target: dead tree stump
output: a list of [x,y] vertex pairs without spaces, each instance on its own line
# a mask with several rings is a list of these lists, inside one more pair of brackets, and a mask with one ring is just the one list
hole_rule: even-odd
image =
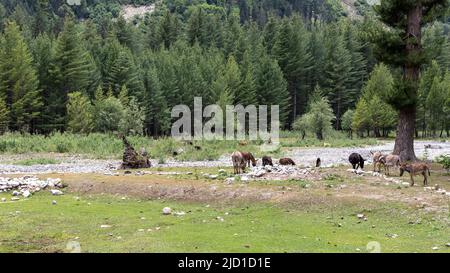
[[123,156],[123,161],[121,167],[121,169],[133,169],[150,168],[151,164],[147,154],[143,152],[142,154],[138,153],[134,148],[128,141],[124,135],[122,138],[125,148],[125,150]]

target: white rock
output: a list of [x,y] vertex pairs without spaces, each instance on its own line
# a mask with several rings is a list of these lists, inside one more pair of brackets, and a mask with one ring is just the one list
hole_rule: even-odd
[[241,179],[241,181],[249,181],[249,177],[247,176],[242,176]]
[[54,200],[52,202],[53,205],[56,205],[58,203],[56,202],[58,201]]
[[438,247],[434,246],[436,247],[432,247],[432,250],[438,250],[440,248]]
[[164,207],[162,211],[163,215],[170,215],[172,211],[171,208],[167,207]]
[[225,174],[226,172],[226,170],[222,169],[221,168],[218,172],[221,174]]
[[101,225],[100,228],[111,228],[111,225]]
[[15,196],[19,196],[20,194],[21,193],[17,191],[13,191],[12,195]]
[[63,195],[63,192],[59,190],[51,190],[51,194],[54,195]]
[[218,175],[209,175],[208,177],[211,179],[217,179],[218,177]]
[[1,198],[2,203],[3,202],[6,202],[6,198]]
[[31,195],[30,191],[26,190],[21,194],[26,198],[28,198],[30,195],[31,197]]
[[365,217],[364,214],[357,214],[357,216],[359,219],[363,219]]
[[17,197],[13,197],[12,196],[11,201],[18,201],[21,199]]

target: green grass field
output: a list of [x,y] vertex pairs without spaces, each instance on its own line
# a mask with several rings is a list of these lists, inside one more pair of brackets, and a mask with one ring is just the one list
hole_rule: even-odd
[[[82,252],[360,252],[367,252],[371,250],[366,248],[368,242],[379,242],[382,252],[430,252],[434,246],[440,247],[437,252],[450,251],[445,246],[448,241],[449,227],[439,219],[395,203],[368,202],[357,205],[337,205],[332,207],[310,206],[304,208],[284,207],[268,203],[236,204],[225,205],[141,200],[102,195],[82,196],[78,200],[71,194],[55,197],[45,193],[40,193],[27,200],[14,203],[0,203],[0,252],[68,252],[67,243],[75,241],[80,244]],[[164,216],[161,212],[167,205],[175,211],[183,211],[187,213],[183,216]],[[363,213],[368,216],[368,221],[361,221],[355,215],[359,213]],[[420,224],[411,224],[412,219],[421,218]],[[57,204],[52,206],[52,200],[56,200]],[[107,224],[110,228],[100,228]],[[0,197],[9,197],[2,193]]]

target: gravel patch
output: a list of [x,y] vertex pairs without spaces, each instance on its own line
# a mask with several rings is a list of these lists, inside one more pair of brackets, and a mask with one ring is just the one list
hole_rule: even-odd
[[[58,164],[23,166],[5,162],[5,154],[0,162],[0,174],[36,174],[59,173],[105,173],[117,170],[121,164],[121,160],[102,160],[86,159],[81,157],[65,156],[58,155],[58,159],[62,162]],[[295,148],[288,152],[284,156],[292,158],[299,167],[314,167],[318,157],[320,157],[322,162],[322,167],[329,167],[342,164],[347,164],[349,155],[354,152],[360,153],[371,164],[371,158],[370,151],[381,151],[385,153],[393,152],[394,142],[383,143],[385,144],[363,147],[329,148]],[[230,155],[224,155],[217,160],[211,161],[190,161],[182,162],[173,160],[169,160],[160,165],[156,159],[151,161],[153,167],[185,167],[189,168],[212,167],[228,167],[232,166]],[[420,158],[424,157],[425,151],[428,155],[428,159],[434,159],[439,156],[445,154],[450,154],[450,142],[426,141],[415,141],[415,147],[416,155]]]

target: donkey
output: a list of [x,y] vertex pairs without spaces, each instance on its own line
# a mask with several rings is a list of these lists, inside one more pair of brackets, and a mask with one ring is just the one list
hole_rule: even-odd
[[248,165],[249,168],[251,163],[254,168],[257,164],[257,160],[254,157],[252,153],[248,152],[241,152],[241,153],[246,161],[246,162]]
[[232,159],[234,170],[234,174],[237,174],[244,173],[247,165],[247,162],[242,153],[238,151],[237,151],[232,154]]
[[390,175],[389,168],[392,167],[399,167],[401,162],[400,157],[401,156],[389,154],[391,155],[383,156],[382,155],[379,159],[379,168],[380,170],[382,164],[384,166],[385,174]]
[[360,154],[356,153],[352,153],[349,157],[349,161],[354,169],[356,170],[359,166],[362,170],[364,167],[364,163],[365,159],[363,159],[363,158]]
[[375,172],[378,165],[378,172],[380,172],[381,167],[380,162],[380,158],[384,156],[383,155],[380,151],[374,152],[370,151],[372,152],[370,152],[373,158],[373,172]]
[[268,165],[273,166],[272,158],[268,156],[264,156],[262,159],[262,164],[263,166],[267,166]]
[[410,173],[411,182],[411,186],[414,186],[414,179],[413,177],[420,174],[424,177],[424,181],[423,182],[424,186],[428,185],[428,176],[431,176],[430,170],[429,166],[425,163],[421,162],[417,162],[415,163],[401,163],[400,166],[400,176],[404,176],[403,175],[405,171]]
[[279,164],[282,165],[294,165],[292,166],[296,165],[294,161],[290,158],[283,158],[279,160]]

